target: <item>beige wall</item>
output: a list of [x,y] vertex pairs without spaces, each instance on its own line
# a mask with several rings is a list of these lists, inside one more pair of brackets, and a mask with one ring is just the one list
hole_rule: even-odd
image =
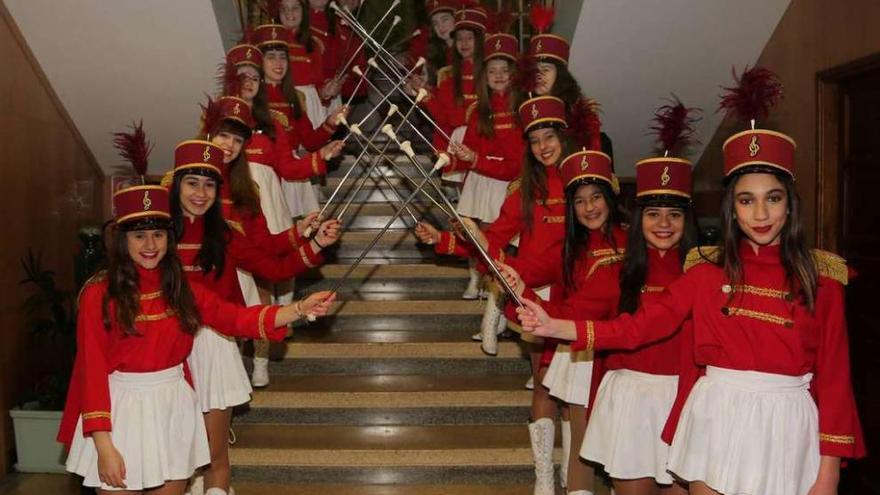
[[[758,63],[778,73],[785,86],[785,98],[779,107],[774,111],[768,126],[791,135],[798,144],[796,156],[799,193],[804,201],[808,233],[813,236],[815,227],[817,176],[817,73],[880,52],[880,30],[877,25],[880,18],[880,2],[873,0],[850,0],[833,2],[825,0],[793,0],[762,53]],[[697,190],[712,190],[697,196],[698,208],[702,214],[716,216],[719,193],[719,182],[722,166],[721,144],[729,135],[745,127],[725,121],[712,139],[696,169]]]
[[3,189],[0,195],[2,218],[0,250],[0,477],[9,470],[13,444],[10,419],[6,411],[14,405],[21,392],[33,379],[35,368],[51,363],[51,356],[28,356],[20,309],[24,294],[18,285],[23,276],[19,261],[28,247],[42,252],[44,267],[57,271],[60,287],[71,288],[73,281],[73,256],[76,250],[76,231],[81,226],[100,222],[103,175],[72,125],[20,36],[4,5],[0,2],[0,60],[4,61],[0,75],[0,161]]

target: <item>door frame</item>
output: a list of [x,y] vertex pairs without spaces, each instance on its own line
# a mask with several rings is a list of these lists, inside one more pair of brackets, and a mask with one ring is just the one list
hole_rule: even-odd
[[838,253],[840,248],[842,183],[840,174],[842,157],[848,143],[841,142],[847,134],[842,127],[842,119],[846,111],[840,88],[842,83],[849,79],[880,68],[880,52],[848,63],[825,70],[817,73],[817,173],[816,196],[817,200],[815,221],[816,231],[815,245],[820,248]]

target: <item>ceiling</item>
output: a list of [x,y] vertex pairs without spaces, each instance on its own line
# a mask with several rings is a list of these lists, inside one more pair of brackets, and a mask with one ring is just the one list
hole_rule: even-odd
[[[556,1],[562,17],[568,16],[566,9],[575,9],[581,3],[572,44],[570,67],[586,95],[598,100],[602,107],[603,130],[613,139],[616,171],[622,177],[634,176],[635,162],[654,153],[652,139],[647,133],[654,112],[672,92],[688,106],[703,109],[703,119],[697,124],[697,138],[708,144],[723,116],[716,113],[720,85],[731,85],[731,67],[736,66],[738,70],[755,63],[790,2],[783,0],[588,0],[581,2]],[[696,164],[703,151],[703,145],[693,146],[689,158]]]
[[[150,160],[150,172],[159,174],[171,166],[175,143],[195,135],[199,112],[197,103],[214,90],[214,73],[224,53],[223,42],[236,38],[237,13],[234,0],[191,1],[167,0],[83,0],[60,2],[56,0],[4,0],[16,23],[66,109],[105,173],[128,173],[112,146],[111,133],[142,117],[147,134],[156,145]],[[571,68],[587,95],[601,102],[604,130],[613,140],[618,175],[634,176],[634,163],[652,153],[652,140],[646,133],[654,110],[673,92],[689,106],[704,108],[704,118],[697,126],[699,140],[708,143],[722,117],[715,113],[720,85],[731,82],[730,68],[755,63],[790,1],[783,0],[559,0],[556,31],[572,39]],[[689,157],[696,163],[704,150],[698,144]]]

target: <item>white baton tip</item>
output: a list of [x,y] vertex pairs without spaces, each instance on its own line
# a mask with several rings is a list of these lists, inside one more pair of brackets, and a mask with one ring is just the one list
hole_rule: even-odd
[[415,99],[415,103],[417,104],[427,97],[428,93],[427,89],[421,88],[420,87],[417,94]]
[[353,66],[351,70],[357,75],[359,76],[363,76],[363,73],[359,66],[355,65],[356,66]]
[[426,59],[423,57],[419,57],[414,67],[416,68],[420,67],[426,63]]
[[374,57],[370,57],[367,62],[368,64],[369,65],[373,67],[378,68],[378,65]]
[[411,37],[415,37],[420,35],[421,34],[421,30],[420,29],[416,29],[411,33]]
[[363,134],[358,124],[355,124],[350,127],[350,131],[354,134],[358,135],[359,136],[363,136]]
[[345,116],[346,115],[340,114],[337,119],[337,125],[344,125],[345,127],[349,127],[349,125]]
[[307,320],[310,322],[315,322],[317,318],[314,314],[309,313],[309,314],[306,315]]
[[339,8],[335,1],[331,1],[329,4],[331,8],[335,10],[339,10]]
[[400,4],[400,0],[394,0],[394,1],[390,7],[389,10],[393,9],[399,5]]
[[402,21],[402,19],[399,15],[395,15],[395,16],[393,19],[392,26],[396,26],[398,24]]
[[435,172],[445,167],[449,163],[450,159],[447,153],[440,153],[436,162],[432,170],[434,172]]
[[391,124],[386,124],[381,128],[381,132],[386,135],[390,138],[394,140],[396,140],[396,135],[393,128]]
[[410,141],[408,140],[399,144],[399,148],[410,158],[414,158],[415,154]]
[[389,117],[398,112],[399,108],[396,104],[391,104],[387,113],[388,118]]

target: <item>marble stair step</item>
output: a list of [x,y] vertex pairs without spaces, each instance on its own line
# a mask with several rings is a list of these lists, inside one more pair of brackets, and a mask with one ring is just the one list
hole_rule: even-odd
[[[355,203],[350,206],[343,220],[343,224],[347,218],[352,218],[358,216],[376,216],[389,217],[395,213],[401,202],[391,193],[386,202]],[[409,208],[418,219],[424,217],[430,220],[436,219],[443,220],[446,218],[442,211],[438,208],[434,204],[424,200],[410,202]],[[332,207],[328,210],[328,216],[334,216],[336,209]],[[404,214],[411,220],[407,213]]]
[[470,337],[475,333],[469,326],[457,328],[446,328],[432,331],[416,330],[386,330],[364,329],[352,329],[345,331],[335,331],[331,329],[317,329],[310,326],[298,328],[292,341],[294,346],[313,343],[340,344],[344,343],[357,344],[380,344],[459,343],[463,342],[474,344]]
[[[440,265],[424,264],[372,265],[359,265],[350,276],[359,280],[372,281],[410,279],[453,280],[466,280],[468,276],[467,266],[463,264],[448,264]],[[349,265],[337,264],[326,264],[300,277],[297,281],[307,281],[323,279],[335,279],[340,278],[349,270]],[[398,235],[400,239],[388,239],[388,241],[407,242],[415,242],[414,238],[404,234],[389,232],[386,236]]]
[[[380,173],[389,177],[397,175],[397,170],[408,175],[414,179],[419,180],[424,177],[421,173],[406,156],[395,150],[390,153],[385,154],[394,161],[395,167],[392,167],[386,163],[381,163],[376,166],[373,171],[373,176],[378,176]],[[345,154],[334,164],[330,166],[326,176],[328,181],[332,178],[341,178],[348,172],[352,165],[360,154],[360,148],[358,148],[356,154]],[[415,158],[419,164],[422,170],[428,171],[433,164],[432,158],[423,154],[417,154]],[[360,176],[365,172],[363,165],[366,160],[372,160],[373,153],[368,152],[368,156],[364,157],[353,172],[349,176],[350,178]],[[373,161],[367,161],[367,167]]]
[[487,485],[465,484],[458,485],[428,484],[419,485],[411,484],[405,485],[379,484],[369,485],[355,484],[277,484],[253,482],[253,483],[235,483],[236,493],[242,495],[262,495],[270,493],[277,495],[427,495],[532,495],[532,486],[527,483],[521,484]]
[[[283,359],[285,346],[279,346],[282,359],[276,359],[274,351],[268,365],[271,376],[328,374],[356,376],[361,375],[400,375],[423,374],[444,374],[454,370],[456,374],[477,376],[520,374],[527,378],[530,368],[528,359],[524,357],[508,357],[486,356],[482,359],[472,357],[464,358],[439,358],[415,357],[356,359],[332,358],[311,358]],[[245,366],[250,367],[251,358],[244,357]]]
[[[379,174],[383,174],[394,187],[412,186],[412,183],[407,179],[399,174],[392,168],[386,167],[373,172],[374,179],[370,179],[364,187],[371,186],[379,184],[383,187],[387,187],[386,181],[382,180]],[[341,173],[334,175],[328,175],[324,180],[323,185],[332,191],[341,181],[346,170]],[[418,183],[424,178],[417,170],[399,167],[399,170]],[[348,177],[343,186],[342,191],[347,190],[353,179],[362,176],[363,171],[359,168]],[[440,178],[431,178],[436,184],[440,184]],[[425,186],[429,188],[432,186]]]
[[376,315],[366,318],[361,315],[339,314],[335,316],[322,318],[308,325],[298,324],[296,329],[307,327],[309,331],[324,333],[340,333],[368,331],[403,331],[432,333],[447,330],[454,330],[475,332],[479,329],[482,314],[449,314],[445,315],[427,314],[394,314]]
[[[383,203],[391,201],[398,202],[397,198],[387,185],[383,184],[376,186],[370,182],[365,185],[354,197],[352,201],[354,205],[365,202],[370,203]],[[334,205],[347,201],[354,191],[349,191],[348,186],[344,186],[339,195],[334,200]],[[404,198],[408,197],[411,192],[415,189],[415,186],[407,185],[394,188]],[[319,198],[320,202],[331,196],[335,186],[322,186],[322,190],[323,198]],[[430,200],[420,193],[411,201],[416,204],[425,204],[430,203]],[[436,200],[441,201],[431,186],[426,186],[426,189]],[[332,204],[331,208],[336,208]]]
[[[293,345],[288,345],[284,358],[289,359],[343,358],[349,359],[414,358],[447,359],[451,358],[462,359],[485,359],[486,355],[480,349],[479,343],[469,340],[457,342],[417,342],[367,343],[335,342],[310,342],[294,341]],[[527,356],[527,350],[520,341],[507,340],[498,342],[498,358],[513,358]]]
[[364,316],[405,315],[426,315],[443,316],[452,314],[467,315],[483,315],[483,302],[478,300],[472,301],[458,299],[454,300],[414,300],[392,301],[370,301],[348,300],[334,302],[329,315],[348,316]]

